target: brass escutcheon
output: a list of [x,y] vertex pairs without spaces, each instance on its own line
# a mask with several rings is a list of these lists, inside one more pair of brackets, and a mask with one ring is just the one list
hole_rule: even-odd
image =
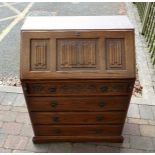
[[106,106],[105,105],[105,103],[106,102],[103,101],[99,102],[99,106],[102,107]]
[[97,116],[96,119],[96,121],[100,122],[103,121],[103,116]]
[[59,119],[60,118],[56,116],[52,118],[54,123],[55,121],[56,123],[60,121]]
[[56,108],[58,105],[57,101],[52,101],[51,103],[51,107],[54,108]]

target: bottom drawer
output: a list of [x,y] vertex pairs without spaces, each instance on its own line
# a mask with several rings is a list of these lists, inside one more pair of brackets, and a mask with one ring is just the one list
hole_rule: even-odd
[[75,135],[82,136],[91,136],[95,135],[108,136],[114,136],[121,135],[122,127],[124,126],[120,125],[73,125],[75,126],[70,125],[64,126],[66,125],[35,125],[34,127],[36,136],[77,136]]

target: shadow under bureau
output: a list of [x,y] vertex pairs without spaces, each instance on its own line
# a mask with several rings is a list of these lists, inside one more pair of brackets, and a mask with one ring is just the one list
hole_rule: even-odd
[[122,132],[135,80],[135,62],[134,39],[134,31],[133,27],[126,16],[60,16],[58,17],[28,17],[25,22],[21,30],[21,70],[20,77],[34,132],[33,142],[37,143],[41,143],[53,141],[95,141],[118,142],[123,142]]

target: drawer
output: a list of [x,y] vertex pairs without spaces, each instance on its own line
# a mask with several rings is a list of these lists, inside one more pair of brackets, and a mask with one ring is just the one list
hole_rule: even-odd
[[124,123],[125,118],[126,114],[125,112],[31,112],[32,122],[35,124],[107,124],[119,124]]
[[35,125],[34,127],[36,136],[78,136],[94,136],[92,135],[101,136],[114,136],[121,135],[122,127],[122,125],[73,125],[75,126],[69,125],[66,126],[62,125]]
[[132,90],[133,83],[132,83],[128,81],[121,82],[121,80],[118,82],[111,82],[107,80],[108,81],[94,81],[86,80],[82,82],[78,81],[64,81],[60,80],[62,81],[45,82],[41,81],[40,82],[36,82],[26,83],[25,87],[24,85],[24,91],[26,88],[26,94],[29,95],[48,96],[78,96],[89,95],[93,96],[100,95],[110,95],[129,94]]
[[30,111],[100,111],[117,110],[127,110],[129,101],[129,97],[127,96],[105,96],[101,97],[28,97],[27,99]]

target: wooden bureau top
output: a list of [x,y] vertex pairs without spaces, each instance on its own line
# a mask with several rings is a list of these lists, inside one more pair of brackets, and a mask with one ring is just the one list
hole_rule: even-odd
[[47,16],[42,17],[38,16],[36,17],[27,17],[25,21],[23,26],[22,26],[21,30],[71,30],[80,29],[78,30],[85,29],[83,30],[89,29],[87,30],[93,29],[97,30],[110,29],[133,29],[133,25],[130,22],[127,16],[49,16],[51,17]]
[[132,25],[126,16],[60,16],[58,17],[28,17],[25,22],[21,30],[21,79],[90,79],[123,78],[135,78],[135,62],[134,33],[134,29]]

